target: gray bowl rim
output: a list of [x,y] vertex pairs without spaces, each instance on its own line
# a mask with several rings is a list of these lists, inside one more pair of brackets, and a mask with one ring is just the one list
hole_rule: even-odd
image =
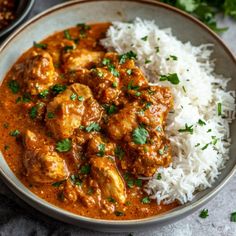
[[[90,223],[101,227],[106,225],[111,227],[113,226],[117,227],[134,226],[143,226],[141,225],[169,222],[181,216],[185,216],[189,214],[193,211],[197,209],[201,206],[205,204],[211,199],[226,185],[236,172],[236,165],[234,165],[231,170],[228,174],[221,182],[221,183],[214,188],[208,193],[195,202],[190,204],[186,206],[182,205],[179,209],[172,211],[166,212],[166,213],[146,218],[131,220],[113,220],[99,219],[81,216],[68,211],[62,209],[40,198],[36,195],[32,193],[32,195],[25,192],[13,181],[10,179],[0,165],[0,174],[3,180],[13,192],[15,192],[19,197],[25,201],[30,205],[43,213],[47,212],[51,216],[58,219],[69,223],[71,218],[71,221],[76,221],[87,224]],[[163,3],[153,0],[124,0],[124,2],[133,2],[151,5],[155,7],[160,7],[174,12],[190,20],[194,23],[199,25],[202,29],[213,36],[224,49],[228,55],[232,60],[236,67],[236,59],[232,53],[229,49],[216,33],[215,33],[200,21],[188,14],[178,9]],[[37,15],[25,23],[21,26],[12,34],[4,41],[0,48],[0,55],[4,48],[23,30],[36,21],[42,18],[47,15],[63,8],[64,9],[71,6],[79,4],[85,4],[91,2],[107,2],[107,0],[75,0],[60,4],[59,4],[48,9]],[[114,1],[118,1],[116,0],[109,0],[109,2]]]
[[25,5],[24,9],[18,17],[10,23],[7,27],[0,31],[0,38],[9,33],[23,21],[27,16],[32,9],[34,5],[35,1],[36,0],[27,0],[27,1]]

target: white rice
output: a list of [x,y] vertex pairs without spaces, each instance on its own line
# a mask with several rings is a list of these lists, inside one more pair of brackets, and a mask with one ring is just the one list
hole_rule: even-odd
[[[146,75],[150,83],[161,86],[167,86],[171,88],[174,98],[174,106],[173,113],[169,113],[166,131],[172,146],[173,163],[167,168],[159,168],[156,173],[148,182],[146,190],[150,197],[156,199],[159,205],[161,201],[167,204],[176,200],[183,204],[192,200],[197,191],[211,186],[217,178],[226,161],[229,157],[230,136],[229,129],[229,123],[234,119],[235,113],[235,91],[226,91],[226,87],[229,80],[219,75],[214,74],[214,63],[209,59],[213,49],[212,45],[193,46],[190,42],[183,43],[173,36],[170,29],[159,29],[157,25],[152,21],[148,21],[137,18],[133,23],[113,22],[107,33],[106,38],[102,40],[102,44],[109,50],[113,50],[121,54],[131,50],[138,54],[137,64]],[[159,81],[160,75],[166,75],[170,73],[177,73],[180,80],[179,85],[174,85],[167,81]],[[186,124],[193,125],[193,134],[177,131],[184,128]],[[218,103],[222,103],[222,116],[218,116]],[[207,124],[200,127],[198,123],[199,118]],[[165,60],[171,56],[177,56],[177,60]],[[157,173],[161,173],[161,180],[157,180]],[[213,139],[217,139],[217,143],[212,145]],[[145,60],[150,60],[150,63],[145,64]],[[141,39],[147,36],[147,41]],[[159,52],[156,51],[158,46]]]

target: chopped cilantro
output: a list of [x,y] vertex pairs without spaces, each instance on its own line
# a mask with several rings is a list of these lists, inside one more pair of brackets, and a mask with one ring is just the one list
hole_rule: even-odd
[[36,105],[32,107],[29,111],[29,115],[31,119],[35,119],[37,117],[38,113],[38,106]]
[[139,88],[139,86],[137,85],[133,85],[133,80],[131,80],[128,85],[128,87],[127,85],[128,90],[138,90]]
[[74,46],[68,45],[67,45],[63,47],[63,50],[66,52],[68,52],[74,49]]
[[202,126],[207,124],[203,121],[203,120],[199,119],[198,122],[199,125]]
[[112,84],[113,89],[114,88],[117,88],[118,84],[117,80],[116,82],[115,80]]
[[20,88],[20,87],[19,83],[15,80],[11,80],[8,82],[8,86],[12,92],[13,93],[15,94],[19,92]]
[[125,63],[127,59],[133,59],[133,60],[137,59],[137,54],[132,51],[130,51],[128,52],[123,54],[119,56],[119,64],[124,64]]
[[14,130],[9,133],[11,135],[9,136],[18,137],[16,136],[20,135],[20,131],[18,130]]
[[142,187],[142,180],[140,179],[136,179],[134,182],[137,187]]
[[166,59],[167,61],[171,60],[176,61],[178,59],[177,56],[173,55],[171,55]]
[[66,88],[66,85],[57,84],[55,85],[51,88],[54,93],[57,94],[62,93],[65,89],[66,91],[67,86]]
[[147,64],[151,63],[151,60],[147,59],[145,60],[145,64]]
[[96,131],[100,131],[101,129],[101,128],[98,123],[92,122],[92,123],[84,129],[88,132]]
[[53,119],[55,116],[56,115],[52,112],[48,112],[47,115],[48,120],[49,119]]
[[64,37],[69,40],[72,40],[72,38],[68,30],[64,30]]
[[72,95],[70,97],[71,100],[74,101],[76,100],[77,96],[75,93],[72,93]]
[[47,49],[48,45],[44,43],[39,43],[33,42],[33,46],[37,48],[43,49]]
[[102,157],[104,156],[105,152],[105,144],[99,144],[98,147],[98,151],[97,156]]
[[122,160],[125,154],[125,151],[119,146],[118,145],[115,149],[115,156],[118,157],[119,160]]
[[218,116],[221,116],[222,114],[222,103],[218,103],[217,106]]
[[62,140],[58,142],[57,142],[56,146],[56,150],[59,152],[66,152],[70,150],[72,146],[72,143],[70,139],[67,138]]
[[161,180],[162,178],[161,173],[158,173],[156,178],[157,180]]
[[107,58],[105,58],[102,60],[102,64],[105,65],[105,66],[110,64],[111,62],[111,60]]
[[177,131],[182,132],[190,132],[188,133],[193,134],[193,125],[188,126],[188,124],[185,124],[185,128],[180,129]]
[[113,105],[106,104],[103,106],[106,111],[107,114],[110,115],[111,115],[117,112],[117,107],[116,106],[112,104]]
[[201,149],[202,150],[208,149],[206,148],[210,145],[208,144],[204,145]]
[[84,99],[84,97],[82,96],[78,96],[78,100],[81,101],[85,100]]
[[135,144],[145,144],[147,140],[147,138],[149,135],[148,131],[146,129],[142,127],[139,127],[135,129],[132,134],[132,137]]
[[120,75],[118,71],[119,70],[116,70],[115,66],[111,64],[109,64],[107,68],[108,68],[108,69],[115,77],[119,77]]
[[116,203],[116,200],[114,198],[110,197],[108,197],[107,200],[112,203]]
[[231,213],[230,220],[232,222],[236,222],[236,212],[232,212],[234,213]]
[[91,169],[91,166],[88,164],[84,165],[80,168],[80,173],[83,174],[89,174]]
[[172,73],[174,74],[162,75],[160,77],[160,81],[166,81],[166,80],[170,82],[175,85],[179,84],[179,82],[180,82],[177,74],[176,73]]
[[124,212],[119,211],[115,211],[114,214],[117,216],[124,216]]
[[146,41],[147,41],[148,36],[145,36],[141,38],[141,40]]
[[143,197],[145,198],[141,199],[141,202],[144,204],[149,204],[151,201],[149,197]]
[[157,54],[160,50],[158,46],[156,47],[155,48]]
[[58,187],[66,181],[67,180],[64,180],[60,181],[52,183],[53,188],[54,187]]
[[199,217],[200,217],[204,219],[208,217],[209,216],[208,211],[208,209],[205,209],[205,208],[200,212]]
[[42,90],[44,91],[40,92],[38,96],[41,98],[46,98],[48,96],[49,92],[49,90]]
[[183,91],[186,93],[186,89],[185,86],[182,86]]
[[132,74],[132,69],[127,69],[126,72],[129,76],[130,75]]

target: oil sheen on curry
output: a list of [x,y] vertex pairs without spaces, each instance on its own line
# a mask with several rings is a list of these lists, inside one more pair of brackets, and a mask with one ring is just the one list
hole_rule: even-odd
[[143,218],[159,214],[175,207],[176,203],[168,205],[157,205],[156,201],[149,198],[145,192],[145,177],[151,177],[159,167],[167,167],[171,162],[171,145],[165,134],[165,122],[169,111],[173,105],[173,99],[169,88],[156,86],[149,86],[148,82],[141,70],[135,64],[136,54],[131,51],[121,55],[107,51],[98,43],[105,36],[109,23],[91,25],[79,24],[75,27],[52,35],[40,43],[34,43],[33,47],[24,54],[19,59],[8,73],[0,88],[0,95],[1,149],[10,167],[16,175],[32,192],[49,202],[59,207],[80,215],[96,218],[118,220]]

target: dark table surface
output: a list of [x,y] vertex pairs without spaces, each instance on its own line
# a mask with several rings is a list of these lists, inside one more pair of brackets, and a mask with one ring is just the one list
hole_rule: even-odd
[[[60,222],[40,213],[29,206],[20,199],[5,186],[5,184],[0,181],[0,236],[10,235],[15,236],[54,235],[81,235],[86,236],[105,235],[107,236],[112,234],[99,233],[86,230]],[[236,236],[236,223],[231,223],[229,219],[231,212],[236,211],[236,200],[235,196],[236,192],[236,176],[231,181],[218,196],[205,206],[209,211],[209,217],[204,220],[198,217],[199,211],[178,222],[149,232],[142,232],[132,233],[136,236],[152,236],[156,235],[161,236],[189,236],[194,235],[203,236],[214,236],[218,235],[225,236]],[[236,52],[236,23],[227,18],[218,17],[219,24],[229,26],[228,32],[223,35],[222,38],[235,54]],[[56,4],[66,2],[62,0],[37,0],[35,6],[30,14],[29,18],[50,7]],[[128,235],[128,233],[124,233],[122,234],[116,234],[117,236]]]

